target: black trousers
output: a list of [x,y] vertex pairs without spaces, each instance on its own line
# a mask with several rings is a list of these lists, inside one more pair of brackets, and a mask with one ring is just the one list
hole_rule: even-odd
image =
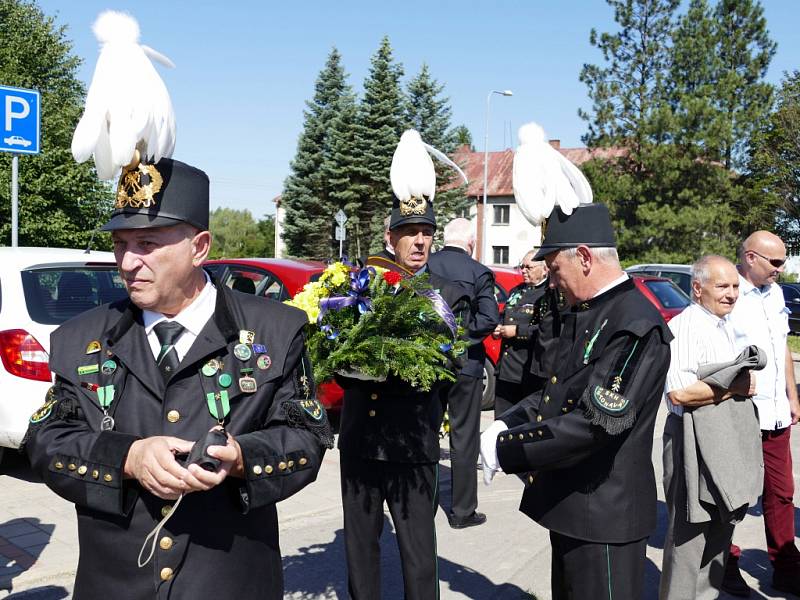
[[550,531],[552,553],[551,584],[552,600],[641,600],[642,594],[647,538],[623,544],[611,544],[588,542]]
[[406,600],[433,600],[439,597],[437,553],[434,521],[438,500],[438,464],[418,464],[392,463],[342,455],[340,463],[344,521],[344,530],[349,596],[356,600],[376,600],[381,598],[380,583],[380,538],[384,517],[383,504],[387,504],[393,521],[401,557]]
[[525,396],[525,388],[522,383],[512,382],[496,378],[494,408],[495,419],[497,419],[505,412],[520,401]]
[[450,513],[460,518],[468,517],[474,513],[478,505],[477,488],[478,479],[477,464],[480,448],[480,427],[482,384],[482,379],[465,375],[459,374],[456,381],[447,388],[447,407],[450,423],[449,443],[450,447],[452,493],[452,504]]

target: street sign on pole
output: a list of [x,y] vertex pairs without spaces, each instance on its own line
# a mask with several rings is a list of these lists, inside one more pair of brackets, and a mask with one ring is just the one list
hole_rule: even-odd
[[0,86],[0,151],[12,152],[11,203],[11,247],[18,247],[18,154],[38,154],[40,150],[40,97],[38,91],[4,86]]
[[335,240],[339,241],[343,241],[346,240],[346,232],[344,227],[342,226],[337,226],[335,229]]
[[38,154],[40,150],[40,97],[38,91],[25,89],[0,86],[0,151],[11,152],[17,154]]
[[335,219],[338,225],[343,227],[345,223],[346,223],[348,219],[346,215],[343,210],[340,209],[335,215]]

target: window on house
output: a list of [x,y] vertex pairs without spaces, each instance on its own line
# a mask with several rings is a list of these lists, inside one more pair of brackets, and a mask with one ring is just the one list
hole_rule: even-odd
[[463,218],[470,219],[470,214],[471,206],[467,206],[463,207],[457,211],[456,212],[456,217],[459,218]]
[[497,265],[502,265],[509,264],[509,246],[493,246],[493,263]]
[[496,225],[508,225],[510,216],[510,205],[494,205],[494,219],[493,223]]

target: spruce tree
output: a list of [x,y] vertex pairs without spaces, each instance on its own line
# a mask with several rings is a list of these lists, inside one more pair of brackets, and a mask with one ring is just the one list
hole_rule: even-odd
[[618,144],[623,142],[637,153],[646,143],[663,141],[664,127],[663,121],[666,102],[666,77],[669,60],[670,35],[673,27],[673,17],[681,0],[606,0],[614,8],[615,20],[620,26],[619,32],[598,34],[593,28],[590,33],[590,43],[600,49],[607,65],[603,67],[584,63],[579,79],[586,84],[593,104],[592,114],[579,109],[579,115],[589,122],[589,131],[582,139],[591,146]]
[[718,107],[723,116],[723,137],[722,158],[727,169],[742,167],[750,138],[762,125],[771,108],[773,86],[763,81],[777,45],[770,39],[762,7],[757,0],[718,0],[714,13],[714,20],[718,28],[716,52],[719,58],[721,71],[715,82]]
[[767,202],[754,200],[753,205],[763,205],[762,213],[767,222],[763,227],[770,228],[770,217],[776,216],[774,225],[776,232],[784,241],[791,254],[800,253],[800,71],[796,70],[786,75],[777,94],[775,111],[770,115],[767,124],[755,137],[752,149],[749,177],[752,189],[756,190],[761,198],[767,196]]
[[364,83],[364,95],[360,104],[355,140],[357,149],[356,162],[351,181],[352,191],[360,206],[356,220],[353,224],[362,254],[380,251],[383,247],[383,220],[391,213],[392,195],[389,176],[392,157],[403,129],[404,120],[403,107],[403,94],[399,83],[403,73],[402,65],[394,61],[392,49],[388,37],[384,37],[372,58],[369,73]]
[[[41,154],[21,156],[19,160],[19,242],[21,246],[85,247],[97,227],[107,220],[113,205],[113,193],[109,186],[98,181],[91,161],[80,164],[75,163],[70,150],[72,134],[83,110],[84,88],[76,75],[81,60],[72,54],[72,45],[66,36],[66,28],[57,26],[53,18],[45,15],[34,3],[21,0],[0,0],[0,81],[5,85],[35,89],[40,92],[41,110]],[[11,244],[10,196],[11,155],[2,151],[0,155],[0,244]],[[110,248],[108,236],[100,236],[94,243],[94,248]]]
[[[449,98],[441,96],[445,87],[431,76],[427,64],[423,64],[419,73],[409,81],[406,90],[405,113],[406,127],[415,129],[420,133],[422,140],[448,155],[456,149],[456,137],[451,129],[450,122],[451,109],[449,103]],[[458,215],[470,204],[470,199],[466,197],[463,182],[451,168],[434,159],[437,177],[437,190],[434,200],[434,209],[439,226],[436,235],[436,242],[441,243],[444,224]]]
[[297,152],[290,166],[291,171],[285,182],[281,201],[285,209],[284,229],[283,233],[287,251],[290,255],[309,257],[327,257],[332,254],[333,240],[333,217],[336,207],[323,166],[331,159],[331,130],[337,117],[341,99],[351,94],[339,52],[333,47],[316,81],[314,98],[306,103],[307,108],[304,112],[304,126],[298,141]]

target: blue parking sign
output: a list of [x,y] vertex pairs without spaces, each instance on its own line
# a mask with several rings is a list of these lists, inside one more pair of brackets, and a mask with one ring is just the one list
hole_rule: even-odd
[[40,96],[38,91],[25,89],[0,86],[0,151],[11,152],[21,154],[38,154],[40,150]]

